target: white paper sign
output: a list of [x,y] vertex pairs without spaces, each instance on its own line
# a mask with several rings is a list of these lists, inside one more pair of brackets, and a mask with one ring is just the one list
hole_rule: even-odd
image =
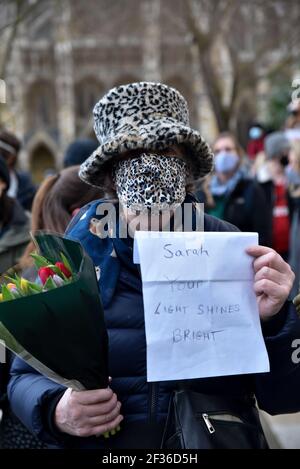
[[135,233],[134,260],[141,264],[147,347],[147,381],[165,381],[262,372],[269,372],[269,361],[261,330],[257,303],[253,288],[253,258],[245,253],[246,247],[259,243],[257,233],[220,232],[140,232]]

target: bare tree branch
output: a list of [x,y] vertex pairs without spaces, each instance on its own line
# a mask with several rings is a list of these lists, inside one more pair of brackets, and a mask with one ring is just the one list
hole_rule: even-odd
[[[203,78],[207,93],[211,103],[219,129],[224,130],[228,129],[229,117],[229,109],[232,105],[237,93],[238,87],[238,75],[236,72],[233,88],[231,94],[231,99],[230,106],[228,109],[223,103],[223,96],[221,84],[215,67],[212,60],[212,48],[215,42],[221,33],[216,29],[215,24],[226,23],[232,18],[233,12],[236,7],[237,0],[217,0],[210,2],[209,10],[205,11],[208,15],[209,30],[204,32],[194,12],[192,0],[188,0],[187,5],[187,24],[197,46],[199,55],[199,59]],[[203,10],[206,3],[200,0]]]
[[[7,65],[12,51],[12,47],[17,34],[18,27],[19,21],[15,21],[12,27],[8,37],[6,41],[5,47],[0,66],[0,76],[1,78],[5,78]],[[23,0],[17,0],[16,3],[16,18],[20,18],[20,13],[22,6],[24,2]]]
[[201,50],[204,50],[209,47],[212,39],[212,37],[208,34],[203,31],[202,31],[201,27],[196,18],[193,9],[193,0],[187,0],[186,18],[188,27],[190,31],[194,37],[194,39]]
[[[198,50],[202,76],[215,117],[220,130],[227,127],[232,120],[231,115],[235,113],[242,93],[246,90],[254,92],[257,81],[262,78],[271,77],[299,61],[300,53],[297,52],[297,47],[300,41],[300,4],[298,0],[292,0],[288,3],[271,0],[220,0],[212,0],[208,3],[204,0],[187,0],[187,25],[194,38]],[[229,55],[229,67],[231,71],[231,78],[224,89],[222,64],[216,64],[216,49],[215,45],[220,43]],[[193,6],[199,7],[208,23],[208,32],[201,24]],[[230,96],[228,105],[224,105],[223,94],[225,90]],[[275,64],[273,52],[281,54],[281,58]]]
[[9,23],[0,28],[0,36],[6,29],[10,28],[15,29],[18,25],[20,23],[24,21],[37,7],[39,2],[34,3],[28,6],[29,7],[23,10],[23,6],[26,5],[26,0],[15,0],[14,2],[16,6],[16,11],[17,13],[15,19]]

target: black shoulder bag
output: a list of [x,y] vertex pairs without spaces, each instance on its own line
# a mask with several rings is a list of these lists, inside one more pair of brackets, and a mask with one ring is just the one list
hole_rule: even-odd
[[255,405],[254,398],[250,397],[240,398],[217,395],[206,395],[187,389],[183,389],[174,392],[171,398],[168,415],[161,447],[167,449],[269,449],[267,444]]

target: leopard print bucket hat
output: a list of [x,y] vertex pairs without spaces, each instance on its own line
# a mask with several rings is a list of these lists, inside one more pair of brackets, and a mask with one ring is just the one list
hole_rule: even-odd
[[111,170],[112,164],[120,155],[131,150],[143,149],[155,152],[176,144],[183,144],[186,148],[190,160],[191,178],[195,183],[212,171],[213,165],[213,153],[209,146],[199,132],[190,128],[187,102],[177,90],[161,83],[143,82],[137,82],[113,88],[96,104],[93,111],[94,117],[94,129],[100,145],[80,167],[79,175],[83,181],[95,186],[102,187],[104,183],[108,170]]

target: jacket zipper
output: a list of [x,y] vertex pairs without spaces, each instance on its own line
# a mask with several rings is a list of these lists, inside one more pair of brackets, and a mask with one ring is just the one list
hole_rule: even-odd
[[149,419],[151,422],[156,421],[157,411],[157,406],[158,388],[158,384],[156,383],[150,383],[150,395],[149,400],[150,404],[149,413]]
[[215,429],[212,424],[209,418],[208,414],[204,413],[203,412],[202,417],[208,430],[210,434],[213,434],[215,431]]
[[[149,383],[150,390],[149,395],[149,420],[150,422],[154,422],[156,421],[157,411],[157,407],[158,387],[158,383]],[[141,281],[142,281],[141,270],[140,266],[141,265],[137,264],[139,276]]]

